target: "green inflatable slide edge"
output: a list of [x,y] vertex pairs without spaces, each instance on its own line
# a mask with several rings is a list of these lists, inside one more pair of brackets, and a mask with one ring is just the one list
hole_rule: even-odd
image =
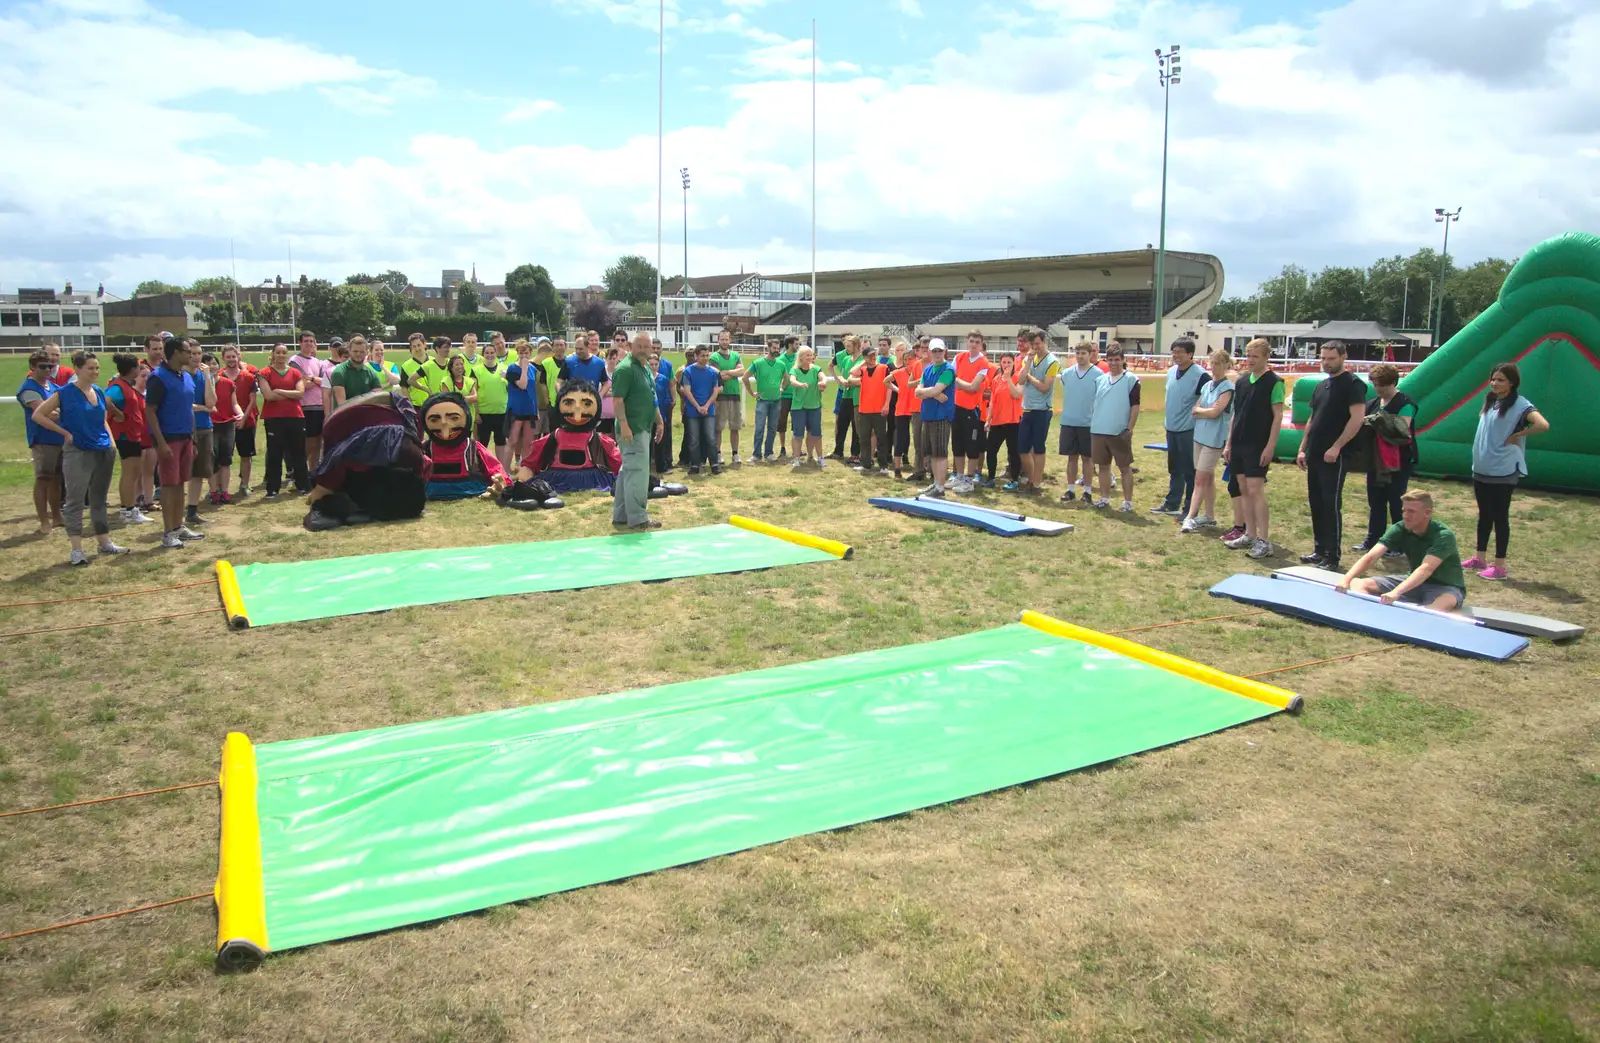
[[[1600,236],[1572,232],[1545,241],[1528,252],[1508,275],[1495,301],[1401,381],[1400,388],[1417,402],[1420,475],[1470,479],[1472,446],[1491,370],[1500,363],[1515,362],[1521,373],[1521,391],[1553,425],[1551,431],[1528,443],[1528,483],[1542,487],[1590,492],[1600,491],[1600,426],[1590,419],[1600,396],[1600,247]],[[1309,413],[1310,394],[1319,378],[1298,378],[1293,389],[1293,422],[1303,425]],[[1284,428],[1276,448],[1279,459],[1294,458],[1302,432]]]

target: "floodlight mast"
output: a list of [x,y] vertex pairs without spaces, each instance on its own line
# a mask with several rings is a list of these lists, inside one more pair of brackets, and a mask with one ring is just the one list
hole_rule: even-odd
[[1433,331],[1433,348],[1437,350],[1442,329],[1442,314],[1443,310],[1446,267],[1448,263],[1448,242],[1450,225],[1458,220],[1463,208],[1458,207],[1452,212],[1442,208],[1434,208],[1435,222],[1444,224],[1444,241],[1440,260],[1439,289],[1436,314]]
[[1165,308],[1165,280],[1164,269],[1170,103],[1170,86],[1180,83],[1179,45],[1171,45],[1170,50],[1164,54],[1158,47],[1155,51],[1160,83],[1163,90],[1163,125],[1160,218],[1158,249],[1156,261],[1154,303],[1154,354],[1160,356],[1162,349],[1162,324]]

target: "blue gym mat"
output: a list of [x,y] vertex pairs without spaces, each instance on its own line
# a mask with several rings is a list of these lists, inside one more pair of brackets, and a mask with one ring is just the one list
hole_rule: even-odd
[[1286,582],[1255,574],[1235,574],[1209,589],[1210,594],[1265,608],[1308,621],[1404,643],[1408,643],[1466,657],[1504,661],[1529,646],[1526,638],[1447,618],[1343,595],[1329,587],[1307,582]]
[[911,515],[976,527],[994,534],[1008,537],[1020,535],[1052,535],[1071,530],[1072,526],[1062,523],[1042,522],[1047,528],[1042,528],[1025,520],[1014,520],[1001,514],[948,501],[875,497],[868,500],[872,506]]
[[1165,451],[1169,448],[1166,442],[1158,442],[1156,443],[1147,443],[1142,446],[1146,449]]

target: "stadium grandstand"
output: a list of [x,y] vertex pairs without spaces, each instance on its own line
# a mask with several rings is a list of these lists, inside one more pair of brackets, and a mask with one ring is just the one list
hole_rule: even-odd
[[[847,334],[960,337],[973,328],[985,334],[992,350],[1012,350],[1020,326],[1040,326],[1062,348],[1083,338],[1103,343],[1116,338],[1132,353],[1150,350],[1154,342],[1156,250],[1149,249],[1106,253],[1034,257],[822,272],[817,273],[816,341],[825,345]],[[809,272],[768,276],[749,274],[688,280],[690,294],[705,296],[684,310],[664,301],[664,324],[680,329],[686,343],[706,342],[723,328],[723,318],[748,341],[770,335],[812,336]],[[1186,332],[1204,328],[1210,308],[1220,299],[1225,275],[1220,261],[1211,255],[1167,251],[1164,264],[1163,345]],[[739,301],[739,296],[766,298],[761,306]],[[682,293],[682,283],[673,279],[671,291]]]

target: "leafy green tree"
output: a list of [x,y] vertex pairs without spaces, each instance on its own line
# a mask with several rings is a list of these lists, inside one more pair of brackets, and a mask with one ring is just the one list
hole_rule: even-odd
[[609,299],[637,305],[646,301],[654,302],[657,288],[657,269],[642,255],[624,255],[604,273],[603,280]]
[[1498,258],[1488,258],[1477,262],[1451,277],[1446,284],[1446,300],[1453,304],[1463,322],[1469,322],[1496,301],[1502,284],[1513,266],[1514,262]]
[[326,280],[316,279],[308,282],[301,292],[299,311],[299,328],[314,330],[323,339],[335,335],[347,337],[357,334],[372,336],[380,333],[384,324],[381,304],[377,295],[363,286],[346,285],[335,287]]
[[231,276],[219,276],[207,277],[195,280],[188,289],[187,292],[198,295],[206,294],[221,295],[230,294],[238,285]]
[[243,324],[254,324],[259,322],[256,310],[250,302],[247,301],[239,307],[239,321]]
[[379,281],[373,276],[363,272],[352,274],[347,276],[345,280],[345,285],[369,285]]
[[1365,296],[1366,272],[1360,268],[1330,267],[1322,270],[1311,284],[1308,306],[1318,322],[1354,320],[1363,320],[1369,317]]
[[1249,299],[1233,297],[1220,300],[1212,309],[1210,317],[1211,321],[1222,323],[1235,323],[1254,322],[1256,315],[1256,302],[1254,298]]
[[405,273],[393,269],[389,269],[379,274],[374,281],[386,283],[398,296],[412,283]]
[[458,285],[456,300],[457,307],[456,312],[464,315],[477,313],[480,309],[480,296],[475,286],[469,280],[464,280]]
[[591,299],[581,304],[573,311],[572,320],[575,325],[583,329],[596,331],[604,342],[609,340],[616,327],[614,312],[607,302]]
[[1311,313],[1308,307],[1309,277],[1303,268],[1291,264],[1283,267],[1280,275],[1263,281],[1259,289],[1262,300],[1262,322],[1283,322],[1300,323],[1310,321]]
[[234,315],[233,306],[230,301],[217,301],[204,306],[201,313],[206,326],[207,335],[219,335],[234,328]]
[[410,302],[393,288],[391,284],[380,279],[376,292],[380,305],[382,317],[384,322],[391,325],[395,324],[400,315],[406,311]]
[[517,314],[536,321],[540,327],[546,330],[554,330],[564,321],[565,307],[545,267],[528,264],[522,264],[505,275],[506,293],[515,300]]
[[152,279],[140,282],[133,292],[135,297],[168,293],[184,293],[184,288],[178,285]]

